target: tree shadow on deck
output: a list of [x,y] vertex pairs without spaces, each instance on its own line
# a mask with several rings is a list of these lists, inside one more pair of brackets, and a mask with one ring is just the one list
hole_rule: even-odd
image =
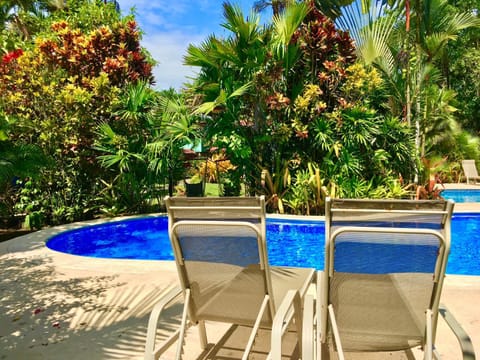
[[[61,273],[55,268],[50,258],[43,256],[15,257],[8,254],[0,256],[0,297],[1,301],[0,322],[0,359],[38,358],[51,359],[84,359],[129,359],[142,358],[143,354],[148,317],[152,307],[167,289],[142,282],[122,282],[117,275],[103,276],[71,277]],[[180,305],[176,304],[165,312],[165,319],[162,323],[161,333],[168,333],[178,326],[180,310]]]

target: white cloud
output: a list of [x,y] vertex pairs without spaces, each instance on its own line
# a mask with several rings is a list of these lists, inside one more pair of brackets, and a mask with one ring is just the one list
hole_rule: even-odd
[[187,0],[178,0],[174,1],[168,0],[118,0],[123,14],[125,14],[129,12],[131,8],[135,8],[135,11],[143,16],[151,12],[156,12],[166,14],[173,14],[184,13],[188,8],[191,1]]
[[[220,27],[222,20],[222,6],[223,0],[214,1],[210,0],[118,0],[123,15],[129,14],[131,7],[135,8],[134,13],[140,28],[144,33],[141,43],[143,47],[147,49],[155,60],[159,63],[153,70],[157,89],[167,89],[171,87],[180,90],[185,82],[189,81],[188,77],[194,76],[196,69],[183,65],[183,58],[190,43],[198,45],[213,33],[219,36],[225,36],[226,30]],[[232,3],[241,5],[247,15],[253,1],[249,0],[233,0]]]
[[194,76],[196,69],[183,65],[183,58],[190,43],[197,44],[204,40],[206,36],[199,34],[194,37],[190,34],[186,34],[178,31],[177,32],[159,33],[152,34],[152,36],[145,36],[142,42],[142,46],[149,50],[152,56],[158,63],[154,70],[154,75],[156,82],[155,87],[160,90],[172,87],[178,90],[181,90],[183,84],[188,81],[188,77]]

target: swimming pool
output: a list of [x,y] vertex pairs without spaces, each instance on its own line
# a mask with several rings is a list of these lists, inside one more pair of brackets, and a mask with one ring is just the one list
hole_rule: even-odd
[[447,189],[449,190],[444,190],[441,195],[443,197],[446,199],[450,199],[456,202],[456,203],[473,202],[480,202],[480,189],[467,189],[469,190],[451,189],[453,190]]
[[[53,250],[77,255],[104,258],[158,260],[173,260],[173,255],[167,233],[168,223],[166,216],[139,218],[106,223],[63,232],[50,238],[47,242],[47,247]],[[324,222],[313,220],[279,219],[267,218],[267,241],[269,261],[272,265],[285,266],[298,266],[311,267],[321,270],[324,265]],[[480,213],[456,213],[452,219],[452,239],[451,250],[446,273],[453,274],[480,275]]]

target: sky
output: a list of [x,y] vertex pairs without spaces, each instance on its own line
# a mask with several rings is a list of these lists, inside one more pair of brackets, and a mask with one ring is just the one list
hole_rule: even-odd
[[[222,0],[117,0],[120,5],[122,15],[128,15],[133,7],[135,17],[143,34],[141,45],[149,51],[152,56],[158,63],[153,70],[156,83],[154,87],[159,90],[173,88],[179,91],[185,82],[188,82],[188,77],[194,76],[196,69],[183,65],[183,59],[189,44],[200,45],[209,35],[214,34],[219,37],[227,37],[230,33],[220,26],[223,21],[223,14]],[[231,4],[239,5],[247,17],[255,0],[231,0]]]

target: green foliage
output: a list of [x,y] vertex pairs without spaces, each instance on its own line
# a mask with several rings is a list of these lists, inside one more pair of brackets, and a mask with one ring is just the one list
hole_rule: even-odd
[[38,146],[17,141],[10,140],[10,131],[13,124],[6,116],[0,114],[0,217],[8,218],[11,221],[15,216],[15,206],[19,198],[21,185],[23,186],[25,179],[37,178],[42,168],[48,165],[48,158]]
[[325,199],[328,197],[336,197],[336,185],[321,176],[320,168],[316,165],[312,163],[307,163],[307,169],[297,171],[295,180],[285,200],[285,204],[289,207],[292,213],[300,215],[302,214],[313,215],[323,214],[325,206]]
[[[373,64],[380,70],[384,80],[385,94],[388,100],[387,107],[394,116],[400,116],[415,130],[417,153],[421,158],[430,152],[438,152],[444,139],[453,137],[457,127],[456,117],[460,115],[462,123],[474,127],[476,97],[475,82],[475,60],[471,58],[467,60],[471,66],[469,71],[463,68],[465,48],[478,48],[478,29],[480,21],[476,15],[479,7],[472,2],[457,2],[453,5],[448,0],[420,1],[410,2],[411,7],[409,13],[405,12],[405,4],[396,1],[389,6],[378,6],[378,2],[372,1],[355,3],[343,10],[343,16],[336,21],[351,30],[357,45],[357,53],[361,60],[367,64]],[[452,78],[450,63],[453,59],[459,71]],[[453,89],[459,91],[458,96],[448,87],[454,84]],[[461,82],[473,75],[468,84]],[[464,45],[452,45],[459,40]],[[476,38],[470,38],[471,34],[477,34]],[[455,107],[461,110],[456,114]],[[363,4],[372,5],[364,8]],[[470,94],[463,98],[464,93]],[[466,114],[470,119],[465,118]]]
[[[442,175],[460,179],[458,165],[461,158],[480,158],[478,140],[462,130],[455,120],[458,115],[464,125],[475,127],[477,53],[450,46],[453,40],[479,21],[441,0],[415,2],[412,8],[411,31],[406,31],[399,2],[382,2],[378,16],[364,13],[375,2],[329,1],[320,4],[322,12],[305,2],[270,2],[278,8],[270,24],[262,25],[255,11],[245,17],[240,8],[229,3],[223,4],[225,39],[210,35],[200,46],[189,46],[184,63],[199,68],[198,75],[182,95],[170,90],[159,93],[150,88],[152,60],[139,43],[141,35],[132,15],[122,18],[115,8],[100,1],[68,0],[66,6],[46,7],[44,2],[26,2],[8,13],[10,2],[0,5],[0,19],[4,25],[0,38],[0,165],[0,188],[2,192],[0,211],[26,214],[26,225],[34,228],[103,215],[111,216],[152,211],[166,192],[173,194],[177,182],[186,178],[185,148],[201,144],[203,148],[217,148],[229,165],[217,175],[206,162],[194,169],[200,177],[221,183],[224,195],[238,195],[243,181],[249,194],[265,193],[269,212],[321,215],[326,196],[360,198],[398,198],[411,196],[401,180],[412,181],[417,170],[431,171],[431,165],[417,163],[417,153],[432,163],[442,158]],[[368,20],[352,31],[358,49],[349,34],[336,28],[335,23],[322,14],[349,14],[346,4]],[[36,167],[28,164],[40,147],[52,164]],[[20,189],[9,182],[12,176],[27,177],[35,173]],[[449,73],[448,55],[456,53],[458,59]],[[448,88],[450,79],[457,94]],[[468,30],[472,40],[476,33]]]
[[197,144],[203,139],[203,128],[200,122],[202,117],[193,113],[191,107],[189,107],[184,96],[173,93],[165,93],[160,96],[157,104],[154,109],[151,137],[147,140],[144,151],[148,165],[148,171],[154,174],[157,179],[160,178],[167,179],[169,194],[173,194],[174,187],[177,182],[184,179],[186,170],[184,160],[185,160],[183,150],[186,147],[192,147]]
[[[91,219],[94,214],[94,206],[92,196],[92,188],[88,178],[80,171],[77,163],[74,159],[71,163],[64,163],[61,167],[57,168],[46,167],[34,178],[25,180],[19,190],[19,198],[15,205],[16,211],[27,216],[26,221],[35,220],[35,226],[30,225],[31,228],[38,228],[44,225],[56,225],[70,222],[82,219]],[[30,220],[27,219],[31,216]]]
[[[106,4],[102,1],[94,0],[67,0],[65,7],[52,12],[50,17],[46,19],[46,23],[59,20],[68,19],[72,27],[81,29],[83,31],[88,31],[106,25],[111,25],[121,20],[122,20],[113,3]],[[132,16],[130,15],[125,18],[126,21],[132,20]]]
[[478,40],[471,43],[476,44],[476,47],[464,46],[456,50],[452,50],[453,54],[450,58],[453,60],[450,69],[450,75],[451,87],[456,93],[456,106],[458,109],[457,116],[462,126],[471,129],[478,134],[480,131],[480,43],[480,30],[478,30]]
[[[320,213],[328,186],[334,194],[341,196],[365,195],[384,185],[382,178],[396,179],[401,174],[410,177],[415,166],[413,140],[408,128],[395,118],[383,116],[371,106],[380,104],[383,82],[376,70],[355,62],[355,51],[352,40],[347,33],[337,30],[333,22],[312,7],[306,17],[301,8],[286,7],[283,13],[275,17],[271,27],[259,29],[255,15],[244,21],[239,9],[225,5],[226,28],[231,31],[231,36],[223,41],[212,36],[200,47],[190,46],[186,60],[187,64],[200,67],[199,75],[188,91],[204,99],[196,111],[208,114],[205,120],[205,136],[215,145],[224,148],[233,164],[245,169],[251,187],[267,195],[267,203],[271,211]],[[317,173],[312,170],[312,164],[318,164]],[[248,48],[238,45],[249,43]],[[291,31],[297,25],[299,30]],[[377,97],[372,102],[372,94]]]
[[279,158],[274,172],[271,174],[268,169],[263,169],[261,172],[261,185],[266,196],[266,204],[268,209],[273,212],[282,214],[285,213],[284,204],[284,196],[287,192],[291,183],[291,177],[289,168],[289,164],[287,161],[283,161]]
[[[66,8],[45,9],[42,16],[35,19],[35,39],[30,46],[9,52],[0,59],[0,109],[1,119],[9,120],[9,140],[16,144],[40,148],[53,163],[51,167],[43,169],[28,191],[24,191],[16,210],[27,214],[36,225],[41,221],[48,225],[88,218],[98,209],[98,201],[107,197],[96,196],[103,191],[101,179],[108,183],[114,182],[120,188],[114,190],[124,195],[123,202],[130,204],[126,211],[137,211],[144,208],[144,190],[151,183],[137,180],[146,174],[147,163],[142,154],[145,139],[142,129],[151,123],[145,111],[156,101],[151,90],[146,91],[152,78],[151,70],[152,64],[140,46],[140,32],[132,16],[123,19],[111,6],[105,6],[102,2],[80,1],[69,1]],[[96,150],[92,147],[97,141],[103,142]],[[120,180],[112,181],[119,175],[116,171],[120,172]],[[17,166],[13,173],[20,174]],[[140,85],[131,87],[131,83]]]
[[239,171],[235,169],[230,170],[225,172],[221,174],[222,196],[239,196],[241,192],[241,175]]
[[122,213],[139,213],[146,212],[151,208],[152,200],[157,198],[163,185],[169,175],[168,170],[151,166],[152,162],[164,156],[159,153],[153,155],[148,144],[155,140],[159,133],[158,129],[162,122],[157,118],[158,96],[145,82],[137,82],[127,86],[113,110],[115,121],[110,123],[101,123],[97,128],[97,139],[94,147],[101,155],[97,156],[102,166],[107,172],[103,174],[100,184],[100,195],[97,199],[100,204],[100,210],[107,215],[118,215]]

